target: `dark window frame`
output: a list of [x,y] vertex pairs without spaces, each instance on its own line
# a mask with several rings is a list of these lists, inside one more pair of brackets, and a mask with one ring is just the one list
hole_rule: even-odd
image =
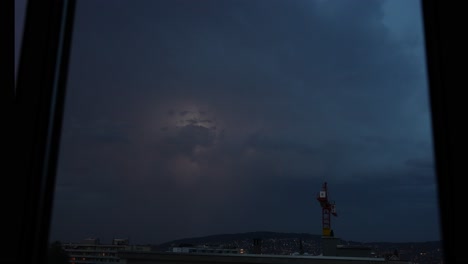
[[45,263],[48,244],[48,239],[55,182],[55,173],[59,147],[69,56],[74,12],[76,0],[49,0],[47,1],[28,1],[25,16],[23,37],[19,59],[16,88],[13,86],[14,121],[14,135],[18,140],[14,142],[14,162],[10,164],[18,177],[13,180],[14,199],[18,201],[18,205],[13,209],[11,223],[17,233],[9,241],[14,249],[6,251],[11,253],[6,257],[8,261],[20,263]]

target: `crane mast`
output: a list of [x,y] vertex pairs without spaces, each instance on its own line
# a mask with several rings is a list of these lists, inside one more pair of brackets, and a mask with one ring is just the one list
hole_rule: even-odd
[[317,197],[322,209],[322,235],[325,236],[329,237],[333,237],[334,235],[333,231],[331,227],[331,215],[335,216],[336,218],[337,214],[336,211],[335,204],[334,202],[330,202],[328,198],[328,191],[327,182],[323,182],[322,189],[319,193]]

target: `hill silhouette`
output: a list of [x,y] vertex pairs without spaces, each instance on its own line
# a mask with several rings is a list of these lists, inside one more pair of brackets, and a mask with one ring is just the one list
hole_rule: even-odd
[[183,245],[217,244],[223,244],[230,243],[233,241],[243,241],[248,240],[253,241],[253,239],[259,238],[263,240],[272,239],[294,239],[315,240],[319,243],[321,239],[321,235],[317,235],[306,233],[291,233],[281,232],[259,231],[253,232],[236,233],[228,234],[220,234],[200,237],[188,238],[179,239],[166,242],[158,245],[158,248],[164,248]]

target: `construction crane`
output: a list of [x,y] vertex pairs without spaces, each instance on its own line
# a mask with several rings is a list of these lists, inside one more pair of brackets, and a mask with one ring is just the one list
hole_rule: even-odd
[[337,217],[336,209],[335,207],[335,203],[329,201],[328,196],[327,182],[324,182],[322,186],[322,190],[318,193],[317,200],[319,201],[322,208],[322,224],[323,236],[332,237],[334,236],[333,230],[331,228],[331,215]]

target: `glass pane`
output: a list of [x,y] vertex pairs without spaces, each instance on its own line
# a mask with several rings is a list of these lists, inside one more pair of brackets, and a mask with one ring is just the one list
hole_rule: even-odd
[[23,35],[24,25],[26,12],[27,0],[14,0],[15,6],[15,41],[15,46],[14,44],[15,50],[15,82],[16,84],[16,79],[18,67],[19,59],[20,52]]
[[[120,1],[78,1],[73,41],[51,234],[51,240],[65,242],[69,249],[86,247],[102,254],[97,248],[106,246],[110,251],[140,244],[141,250],[172,251],[186,254],[216,252],[237,254],[324,255],[327,243],[338,243],[341,247],[336,254],[375,257],[391,257],[396,249],[400,258],[426,263],[441,260],[436,178],[434,168],[420,1],[304,1],[247,0],[231,1],[208,0]],[[331,208],[319,202],[327,198]],[[328,190],[321,189],[326,181]]]

